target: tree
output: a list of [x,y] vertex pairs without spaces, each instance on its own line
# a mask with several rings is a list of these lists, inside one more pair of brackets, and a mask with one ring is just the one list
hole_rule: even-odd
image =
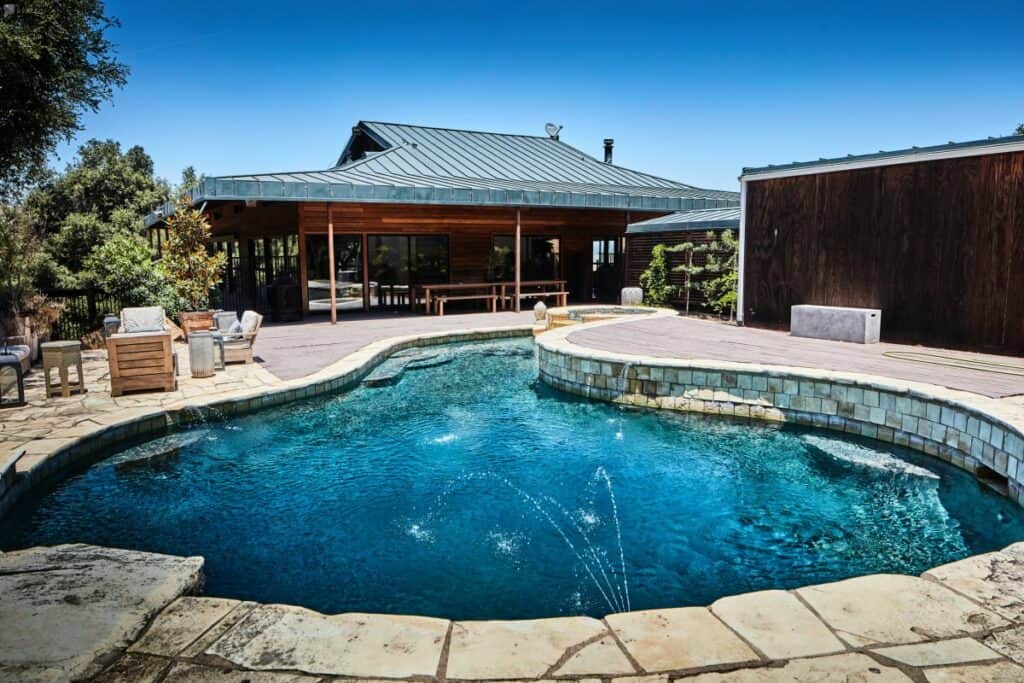
[[47,258],[38,272],[38,285],[45,287],[77,287],[83,284],[83,270],[86,260],[93,251],[108,240],[119,235],[139,236],[143,217],[154,206],[165,202],[169,196],[168,186],[164,181],[154,178],[152,158],[140,147],[135,145],[123,153],[119,143],[112,140],[90,140],[79,148],[76,159],[60,175],[52,174],[26,197],[25,202],[35,217],[39,231],[45,238]]
[[167,238],[164,242],[160,266],[168,281],[188,310],[200,310],[208,305],[210,291],[220,282],[226,259],[224,252],[209,254],[205,246],[211,235],[211,228],[204,214],[190,204],[186,196],[182,196],[177,202],[175,211],[167,220]]
[[640,276],[640,283],[644,290],[644,301],[654,306],[664,306],[668,304],[675,288],[669,283],[666,253],[667,249],[664,244],[656,244],[652,250],[652,259],[648,267]]
[[122,153],[121,144],[113,140],[90,139],[79,148],[76,159],[67,166],[63,174],[50,176],[27,196],[26,202],[40,218],[42,230],[47,233],[58,232],[70,214],[91,214],[104,223],[115,222],[136,232],[141,228],[141,219],[155,206],[166,202],[170,195],[168,183],[153,177],[153,161],[141,146],[134,146]]
[[695,278],[705,272],[705,266],[694,264],[694,255],[708,251],[709,244],[696,245],[690,241],[667,248],[666,252],[687,254],[685,262],[672,268],[672,272],[681,273],[685,275],[684,287],[685,291],[685,311],[688,316],[690,309],[691,291],[700,287],[700,283],[695,282]]
[[1013,135],[1024,136],[1024,123],[1020,123],[1016,128]]
[[41,241],[32,228],[30,217],[18,206],[0,203],[0,284],[2,291],[0,298],[0,318],[20,318],[26,301],[34,292],[35,272],[40,259],[41,249]]
[[118,299],[123,306],[161,306],[172,314],[180,308],[175,292],[168,284],[163,272],[154,263],[149,245],[134,235],[118,234],[95,249],[85,261],[84,282]]
[[705,272],[715,274],[712,278],[705,281],[702,286],[706,298],[710,307],[719,314],[728,310],[730,320],[732,320],[738,302],[738,268],[739,242],[730,230],[725,230],[718,239],[709,244]]
[[126,82],[128,68],[116,59],[113,46],[105,36],[106,30],[119,25],[116,19],[106,16],[102,0],[18,0],[13,14],[0,19],[0,145],[0,195],[14,197],[28,183],[45,175],[46,161],[59,142],[70,139],[75,132],[82,129],[81,118],[85,113],[98,111],[100,104],[112,96],[113,90]]

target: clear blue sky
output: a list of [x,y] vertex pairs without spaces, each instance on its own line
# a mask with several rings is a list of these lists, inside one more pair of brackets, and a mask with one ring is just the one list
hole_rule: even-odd
[[[918,3],[893,8],[887,3],[684,3],[458,3],[251,1],[243,2],[108,0],[108,11],[123,22],[111,35],[132,72],[127,85],[97,114],[88,116],[80,139],[113,137],[126,145],[141,144],[155,158],[157,173],[175,181],[186,164],[208,175],[320,169],[333,162],[358,119],[538,134],[547,120],[564,125],[563,140],[597,156],[604,136],[616,138],[616,163],[705,187],[735,189],[741,167],[1009,134],[1024,117],[1024,10],[1019,2]],[[63,147],[60,164],[69,159],[69,147]]]

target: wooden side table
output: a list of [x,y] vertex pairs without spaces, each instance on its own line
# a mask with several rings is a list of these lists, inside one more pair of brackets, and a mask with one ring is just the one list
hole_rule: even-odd
[[[81,345],[79,341],[56,341],[41,344],[46,395],[48,398],[59,394],[63,397],[69,397],[72,392],[85,393],[84,374],[82,362]],[[69,370],[72,366],[77,369],[77,378],[73,383],[69,377]],[[59,382],[54,382],[51,378],[51,372],[54,368],[58,371]]]

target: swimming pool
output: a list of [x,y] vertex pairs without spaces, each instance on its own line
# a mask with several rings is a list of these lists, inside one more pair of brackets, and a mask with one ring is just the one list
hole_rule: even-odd
[[570,397],[539,383],[531,340],[513,340],[411,350],[385,363],[373,375],[375,385],[206,425],[127,449],[72,476],[33,501],[24,501],[2,522],[0,548],[76,541],[183,555],[205,556],[208,595],[304,605],[323,612],[396,612],[460,618],[524,618],[710,603],[719,596],[767,588],[786,588],[875,572],[917,573],[938,564],[1024,539],[1024,520],[1014,504],[980,487],[969,474],[909,450],[821,431],[632,409]]

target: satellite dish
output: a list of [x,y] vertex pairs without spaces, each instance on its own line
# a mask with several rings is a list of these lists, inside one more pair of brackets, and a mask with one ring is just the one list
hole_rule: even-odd
[[550,122],[545,124],[545,130],[549,137],[554,139],[558,139],[560,131],[563,127]]

